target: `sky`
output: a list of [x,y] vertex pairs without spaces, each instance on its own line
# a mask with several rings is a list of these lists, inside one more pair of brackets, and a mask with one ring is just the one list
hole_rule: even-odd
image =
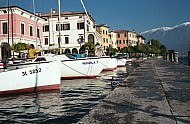
[[[172,27],[186,22],[190,22],[190,0],[83,0],[84,3],[87,10],[92,16],[94,19],[96,24],[107,24],[110,28],[115,30],[119,29],[130,30],[130,31],[134,30],[139,33],[152,29],[162,27]],[[58,4],[57,0],[34,0],[35,4],[35,11],[43,13],[50,13],[51,8],[58,9]],[[79,0],[61,0],[61,11],[79,11],[84,12],[82,5]],[[9,4],[18,6],[31,12],[34,12],[33,7],[33,0],[9,0]],[[8,0],[0,0],[0,6],[7,6]]]

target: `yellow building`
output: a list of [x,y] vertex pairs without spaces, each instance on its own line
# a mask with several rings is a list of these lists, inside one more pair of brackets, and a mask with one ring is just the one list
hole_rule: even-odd
[[101,43],[101,44],[104,49],[105,52],[106,50],[109,46],[110,45],[109,40],[110,42],[109,37],[109,27],[105,24],[99,24],[101,25],[96,25],[96,29],[101,35],[101,40],[102,38]]

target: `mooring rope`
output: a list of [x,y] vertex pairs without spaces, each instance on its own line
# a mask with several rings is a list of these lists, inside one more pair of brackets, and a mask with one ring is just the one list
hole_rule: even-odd
[[[83,75],[88,76],[90,75],[88,75],[83,73],[79,71],[78,71],[75,69],[69,66],[62,62],[62,64],[63,64],[74,71],[75,71]],[[90,66],[90,65],[89,64],[89,66]]]

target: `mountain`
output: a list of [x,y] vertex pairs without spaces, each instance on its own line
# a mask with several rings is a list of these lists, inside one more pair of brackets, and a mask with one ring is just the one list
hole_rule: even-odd
[[188,22],[172,27],[163,27],[150,30],[141,33],[141,35],[143,35],[146,39],[145,43],[146,42],[147,42],[151,39],[159,40],[161,44],[165,45],[167,48],[168,49],[172,49],[181,53],[187,52],[187,50],[190,50],[190,22]]

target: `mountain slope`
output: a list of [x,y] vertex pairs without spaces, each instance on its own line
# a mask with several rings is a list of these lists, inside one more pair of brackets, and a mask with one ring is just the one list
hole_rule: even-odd
[[141,34],[146,38],[146,42],[150,40],[150,39],[154,39],[158,40],[169,49],[173,49],[181,53],[183,52],[187,52],[187,48],[188,49],[190,50],[190,22],[188,22],[172,27],[163,27],[146,31],[142,33]]

